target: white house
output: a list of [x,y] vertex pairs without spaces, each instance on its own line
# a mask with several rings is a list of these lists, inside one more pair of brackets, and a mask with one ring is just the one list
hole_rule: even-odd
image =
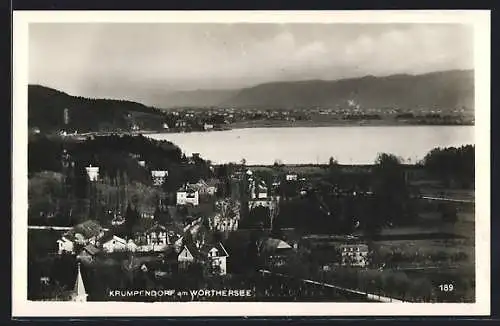
[[213,275],[227,275],[227,258],[229,255],[221,242],[215,245],[203,245],[200,243],[196,244],[185,244],[183,248],[180,252],[177,259],[180,267],[185,269],[190,263],[199,262],[205,265]]
[[86,169],[87,174],[91,182],[92,181],[97,181],[99,177],[99,167],[94,167],[91,165],[89,165]]
[[196,249],[191,246],[187,245],[184,245],[184,246],[178,255],[177,260],[181,268],[188,266],[190,264],[195,262],[195,258],[194,256],[195,250]]
[[286,176],[286,180],[289,181],[297,181],[298,177],[297,174],[293,173],[288,174]]
[[368,254],[369,252],[368,245],[364,244],[344,244],[339,247],[342,259],[341,264],[345,266],[365,267],[368,263]]
[[138,247],[131,238],[127,242],[127,251],[132,252],[136,252]]
[[212,130],[214,129],[214,125],[212,124],[205,123],[204,125],[204,129],[205,131]]
[[169,229],[162,225],[156,224],[151,227],[143,231],[136,234],[134,243],[137,245],[136,250],[143,252],[155,252],[164,251],[166,248],[171,246],[174,247],[177,245],[177,241],[179,241],[180,235],[176,231]]
[[121,238],[115,235],[111,235],[107,237],[102,239],[101,238],[102,243],[102,247],[103,251],[107,253],[128,251],[127,250],[128,248],[127,244],[128,246],[127,240]]
[[249,184],[251,196],[252,199],[263,199],[268,197],[268,188],[266,184],[262,179],[258,182],[252,178],[249,178]]
[[270,199],[254,199],[248,201],[248,206],[249,210],[251,210],[258,207],[262,207],[271,208],[273,205],[273,201]]
[[153,184],[156,186],[160,186],[163,184],[165,180],[168,175],[168,171],[164,170],[153,170],[152,172],[151,170],[152,181],[153,179]]
[[190,187],[185,187],[177,191],[176,197],[176,201],[177,205],[189,205],[198,206],[199,204],[199,192],[196,190],[190,189]]
[[104,229],[100,226],[98,222],[92,220],[88,220],[75,226],[70,230],[63,234],[61,238],[57,240],[59,254],[68,253],[75,254],[75,245],[84,246],[89,244],[98,245],[99,240],[105,235]]
[[71,240],[70,240],[63,236],[62,238],[57,240],[58,248],[58,252],[59,254],[68,253],[73,254],[74,252],[74,242]]
[[209,225],[211,230],[214,231],[215,230],[224,232],[229,231],[237,231],[240,218],[240,204],[238,201],[226,200],[221,200],[216,202],[216,207],[217,213],[209,218]]
[[183,120],[177,120],[175,124],[176,127],[178,128],[185,127],[187,126],[187,122]]
[[263,183],[260,183],[258,187],[257,188],[257,198],[260,199],[267,198],[268,196],[268,190],[267,186]]
[[207,254],[209,261],[211,265],[211,270],[214,274],[221,275],[227,275],[227,258],[229,255],[221,242],[216,245],[208,247],[209,248]]
[[238,229],[239,221],[239,216],[222,216],[221,214],[217,214],[211,218],[210,221],[210,226],[211,230],[214,230],[224,232],[231,231],[235,231]]

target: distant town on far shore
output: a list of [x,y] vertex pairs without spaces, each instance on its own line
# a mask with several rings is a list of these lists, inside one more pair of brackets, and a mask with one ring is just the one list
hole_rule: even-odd
[[[217,102],[194,105],[187,104],[200,102],[196,99],[210,91],[181,92],[165,98],[165,106],[156,108],[133,102],[121,100],[83,98],[38,85],[29,85],[28,92],[29,126],[32,133],[41,131],[45,133],[82,134],[92,132],[177,132],[221,130],[256,127],[301,127],[362,125],[474,125],[473,70],[440,72],[414,76],[406,75],[397,75],[386,77],[368,77],[335,81],[320,81],[288,82],[265,84],[237,92],[234,101],[219,98]],[[169,102],[180,105],[168,106]],[[72,117],[65,123],[66,117]]]

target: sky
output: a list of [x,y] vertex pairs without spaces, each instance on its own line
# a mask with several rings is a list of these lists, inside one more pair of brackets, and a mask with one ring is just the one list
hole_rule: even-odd
[[171,92],[181,90],[210,89],[232,89],[252,86],[266,82],[316,79],[331,80],[369,75],[380,76],[403,73],[414,74],[453,69],[473,69],[473,40],[472,27],[458,24],[296,24],[282,24],[150,23],[37,23],[29,26],[29,83],[52,87],[76,96],[118,98],[148,102],[148,92]]

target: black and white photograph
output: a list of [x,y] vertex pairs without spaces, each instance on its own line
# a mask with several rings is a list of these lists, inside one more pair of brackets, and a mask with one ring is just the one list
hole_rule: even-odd
[[14,13],[14,28],[14,180],[13,242],[14,246],[14,303],[37,307],[27,311],[46,315],[84,312],[79,308],[63,308],[57,304],[77,302],[99,310],[99,314],[145,314],[150,307],[170,315],[225,314],[343,314],[396,314],[400,303],[413,314],[423,313],[427,307],[435,314],[489,313],[489,146],[489,12],[373,12],[279,13],[143,13]]

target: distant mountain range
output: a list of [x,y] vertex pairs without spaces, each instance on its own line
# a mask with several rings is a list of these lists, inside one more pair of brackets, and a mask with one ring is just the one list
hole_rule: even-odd
[[314,80],[291,82],[276,82],[263,84],[238,90],[200,90],[177,92],[165,95],[162,99],[156,98],[155,104],[163,108],[186,106],[218,106],[283,108],[324,106],[328,107],[345,106],[349,100],[353,100],[362,107],[397,107],[404,108],[429,107],[454,108],[462,106],[472,110],[474,105],[474,74],[472,70],[454,70],[417,75],[404,74],[381,77],[370,76],[330,81]]
[[[347,107],[348,101],[353,101],[362,108],[371,108],[398,107],[404,109],[438,107],[445,110],[464,107],[469,110],[474,110],[474,75],[472,70],[456,70],[418,75],[395,75],[383,77],[370,76],[332,81],[315,80],[292,82],[280,82],[268,83],[238,90],[203,90],[176,92],[155,99],[162,102],[157,105],[163,109],[183,107],[201,107],[218,106],[242,108],[263,108],[284,109],[297,107],[306,109],[319,106],[326,107]],[[160,129],[165,117],[162,110],[131,101],[103,99],[92,99],[75,96],[53,89],[38,85],[28,85],[28,124],[49,131],[57,130],[63,128],[76,129],[80,131],[102,129],[115,130],[119,128],[128,129],[138,121],[143,128]],[[68,112],[68,121],[64,121],[64,109]]]

